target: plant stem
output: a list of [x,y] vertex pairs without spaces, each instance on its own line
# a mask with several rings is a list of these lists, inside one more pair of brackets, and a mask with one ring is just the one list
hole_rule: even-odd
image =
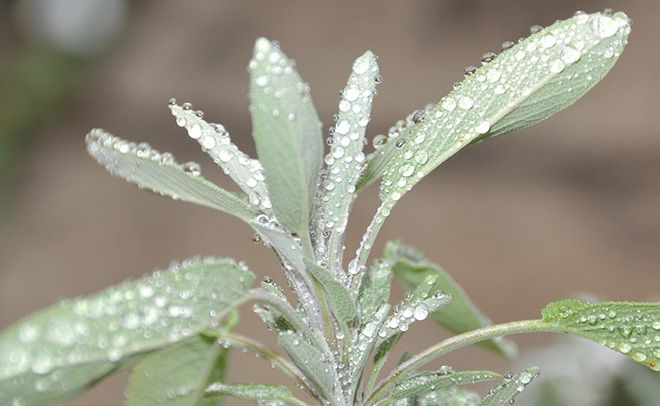
[[556,326],[540,320],[525,320],[489,326],[451,337],[427,348],[399,366],[389,374],[387,378],[380,382],[370,394],[363,404],[373,404],[382,398],[389,388],[409,373],[416,370],[434,359],[461,348],[492,338],[523,333],[544,332],[564,332],[561,327]]
[[388,202],[383,202],[379,207],[371,222],[362,238],[360,245],[356,253],[355,264],[357,271],[355,274],[350,274],[350,270],[349,268],[350,282],[350,290],[353,297],[357,298],[362,278],[361,272],[362,273],[374,243],[381,228],[384,222],[384,217],[383,213],[387,210],[386,207],[390,207],[393,205]]

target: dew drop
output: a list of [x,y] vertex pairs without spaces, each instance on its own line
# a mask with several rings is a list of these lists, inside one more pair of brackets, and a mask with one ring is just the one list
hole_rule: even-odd
[[490,128],[490,124],[488,121],[484,121],[475,127],[475,131],[479,134],[484,134],[488,132]]
[[427,318],[429,313],[428,309],[426,305],[422,303],[421,303],[416,306],[415,307],[413,311],[413,317],[417,320],[423,320]]
[[457,105],[454,99],[450,98],[446,98],[442,103],[442,108],[446,110],[451,112],[452,111],[456,108]]
[[473,107],[474,103],[472,99],[468,97],[464,96],[459,99],[459,107],[465,110],[467,110]]

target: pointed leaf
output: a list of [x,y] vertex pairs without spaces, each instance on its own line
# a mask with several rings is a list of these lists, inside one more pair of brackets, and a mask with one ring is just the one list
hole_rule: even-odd
[[359,315],[361,324],[369,322],[373,317],[377,309],[383,304],[388,303],[391,287],[392,273],[390,261],[377,261],[369,270],[365,276],[363,282],[360,287],[360,292],[358,300]]
[[331,399],[333,395],[334,383],[334,368],[333,364],[324,354],[320,352],[306,341],[300,334],[291,332],[279,333],[278,340],[278,344],[289,356],[295,365],[302,371],[319,393],[327,399]]
[[500,406],[508,404],[513,401],[516,395],[523,391],[526,386],[534,379],[538,376],[540,372],[538,368],[530,368],[525,371],[505,378],[498,386],[492,389],[483,399],[479,404],[479,406]]
[[421,406],[477,406],[481,400],[480,396],[476,393],[464,390],[457,387],[452,387],[438,391],[434,391],[424,395],[420,396],[416,399],[416,405]]
[[13,402],[25,405],[48,405],[71,397],[142,354],[165,347],[215,325],[221,318],[247,298],[248,288],[254,277],[244,266],[228,259],[208,257],[191,259],[172,264],[170,268],[133,281],[128,281],[97,294],[63,302],[29,317],[6,330],[0,334],[0,404]]
[[259,158],[265,170],[267,187],[275,215],[280,223],[286,228],[303,236],[307,235],[313,201],[317,188],[323,157],[323,145],[320,122],[309,93],[307,85],[303,83],[295,70],[291,61],[281,52],[279,48],[265,38],[259,38],[255,44],[254,55],[250,63],[251,82],[250,87],[250,94],[253,131]]
[[380,191],[381,200],[392,205],[429,172],[465,146],[477,140],[501,134],[532,125],[572,104],[603,78],[613,65],[625,46],[631,23],[625,14],[617,13],[612,16],[602,12],[589,15],[583,14],[558,22],[523,40],[513,47],[503,52],[464,80],[411,130],[405,142],[395,153],[384,173]]
[[408,378],[396,386],[390,393],[390,397],[394,399],[401,399],[408,398],[424,394],[433,391],[442,390],[456,385],[471,384],[479,382],[489,381],[501,378],[500,374],[489,371],[464,371],[454,372],[449,369],[443,369],[436,371],[418,373]]
[[213,338],[197,335],[147,357],[134,368],[129,381],[126,394],[125,406],[154,406],[166,404],[168,406],[217,406],[217,401],[204,399],[206,388],[210,383],[217,379],[217,375],[222,373],[226,359],[227,351],[221,346]]
[[293,396],[289,388],[284,386],[268,384],[259,384],[249,383],[245,384],[227,383],[213,383],[206,388],[206,395],[210,398],[221,396],[230,396],[242,399],[253,400],[286,400]]
[[370,355],[379,339],[379,334],[386,319],[390,306],[389,304],[382,304],[376,311],[370,322],[364,324],[358,333],[356,343],[351,351],[350,360],[350,370],[351,382],[356,385],[359,381]]
[[94,129],[86,137],[87,147],[90,155],[114,175],[149,191],[178,200],[189,202],[216,209],[246,220],[254,216],[246,199],[242,198],[219,187],[200,176],[199,167],[196,163],[178,164],[170,153],[160,153],[152,148],[147,144],[136,144],[114,136],[100,129]]
[[542,310],[542,317],[544,321],[559,327],[564,331],[599,343],[628,356],[634,360],[656,371],[660,371],[660,342],[658,334],[660,327],[660,302],[651,303],[615,302],[590,303],[586,301],[569,299],[551,303]]
[[185,127],[190,137],[198,142],[202,148],[226,174],[234,180],[249,197],[249,202],[257,209],[267,213],[272,209],[265,183],[265,177],[261,163],[239,150],[231,140],[228,131],[220,124],[208,123],[187,104],[180,106],[176,104],[170,104],[170,110],[176,119],[176,123],[181,127]]
[[351,297],[346,286],[339,282],[325,269],[312,260],[305,258],[304,261],[308,272],[320,283],[324,290],[333,312],[339,321],[346,322],[353,319],[356,315],[356,309]]
[[[432,275],[437,278],[433,290],[439,290],[452,296],[451,304],[433,313],[430,317],[437,323],[454,333],[458,334],[477,329],[491,324],[487,317],[483,315],[461,287],[456,282],[452,277],[439,266],[430,262],[413,249],[397,242],[390,242],[386,245],[385,256],[394,262],[393,270],[396,277],[405,289],[412,289],[421,284],[427,276]],[[510,341],[499,338],[480,343],[483,347],[508,357],[515,355],[515,348]]]

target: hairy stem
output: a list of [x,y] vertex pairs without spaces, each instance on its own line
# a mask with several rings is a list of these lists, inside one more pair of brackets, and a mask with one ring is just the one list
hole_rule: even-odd
[[381,381],[369,395],[363,404],[374,404],[383,397],[392,386],[407,375],[433,360],[448,353],[459,349],[485,340],[508,335],[539,332],[563,332],[562,328],[548,323],[541,320],[526,320],[488,326],[451,337],[432,346],[417,354],[391,372],[388,377]]

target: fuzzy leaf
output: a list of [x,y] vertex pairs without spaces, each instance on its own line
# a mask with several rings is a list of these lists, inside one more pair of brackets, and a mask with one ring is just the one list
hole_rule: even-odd
[[[365,159],[365,155],[363,151],[366,126],[369,121],[372,103],[374,95],[379,71],[375,55],[368,51],[355,60],[347,85],[343,90],[330,150],[324,161],[328,164],[325,176],[322,201],[323,207],[323,226],[333,234],[331,249],[341,250],[342,238],[347,222],[350,208],[355,196],[355,186]],[[333,252],[331,258],[338,259],[341,253]]]
[[128,281],[94,295],[66,301],[28,317],[0,334],[0,404],[45,405],[56,403],[74,395],[141,355],[170,345],[213,326],[231,310],[245,300],[254,275],[243,266],[231,260],[210,257],[191,259],[171,265],[169,269],[132,281]]
[[304,261],[308,272],[319,282],[326,294],[333,312],[339,321],[346,322],[353,319],[356,315],[356,309],[348,290],[343,284],[339,282],[325,269],[312,260],[305,258]]
[[160,153],[146,144],[136,144],[114,136],[100,129],[94,129],[85,137],[89,154],[114,175],[122,178],[142,188],[173,199],[189,202],[216,209],[246,220],[254,216],[247,200],[227,191],[208,181],[199,175],[199,167],[196,163],[178,164],[170,153]]
[[251,383],[243,384],[230,383],[232,384],[220,383],[213,383],[206,388],[206,396],[210,398],[221,396],[230,396],[242,399],[251,400],[286,400],[293,396],[289,388],[284,386],[268,384],[255,384]]
[[625,46],[630,28],[630,21],[624,13],[617,13],[611,16],[602,12],[589,15],[581,14],[555,24],[521,41],[513,47],[503,52],[464,80],[411,130],[405,142],[395,153],[383,175],[380,192],[380,199],[392,205],[421,179],[451,156],[470,143],[532,125],[572,104],[603,78],[615,62]]
[[214,406],[218,403],[214,400],[204,399],[206,388],[209,384],[223,375],[226,361],[226,350],[216,342],[213,338],[197,335],[147,357],[134,368],[128,383],[125,406],[155,406],[164,404],[168,406]]
[[375,312],[370,322],[363,325],[357,336],[356,345],[351,349],[350,364],[350,368],[351,382],[356,383],[358,382],[370,355],[379,339],[379,334],[386,319],[390,306],[389,304],[382,304]]
[[[405,289],[413,289],[421,284],[427,276],[432,275],[437,278],[433,290],[439,290],[452,296],[452,300],[450,304],[435,312],[430,316],[434,321],[452,332],[458,334],[477,329],[491,324],[487,317],[482,314],[465,292],[448,273],[439,266],[429,261],[413,249],[397,242],[389,241],[385,250],[385,256],[394,262],[393,269],[395,276]],[[510,358],[515,354],[515,348],[511,342],[501,338],[480,342],[483,347]]]
[[224,172],[234,180],[249,197],[249,201],[256,209],[269,213],[271,209],[271,205],[265,183],[265,177],[261,163],[257,160],[251,159],[248,155],[241,151],[237,147],[231,140],[228,132],[223,125],[208,123],[187,105],[181,106],[172,103],[169,108],[176,119],[176,123],[181,127],[185,127],[190,137],[198,142],[202,148]]
[[278,344],[289,356],[293,362],[305,375],[319,392],[328,399],[332,399],[334,386],[334,367],[331,361],[327,359],[325,355],[320,352],[306,341],[299,333],[279,333],[278,340]]
[[615,302],[590,303],[586,301],[569,299],[551,303],[544,308],[542,312],[543,320],[559,327],[564,331],[599,343],[628,356],[634,360],[656,371],[660,371],[660,344],[658,333],[660,329],[660,302],[651,303]]
[[518,393],[522,392],[527,385],[535,378],[539,375],[539,368],[530,368],[525,371],[505,378],[499,385],[491,390],[483,399],[479,404],[479,406],[500,406],[508,404],[513,400]]
[[279,48],[265,38],[261,38],[256,41],[253,58],[250,63],[251,80],[250,85],[250,93],[253,133],[259,158],[265,170],[267,187],[275,215],[280,223],[290,230],[302,236],[307,235],[313,201],[316,191],[323,159],[323,143],[320,123],[306,84],[301,79],[293,67],[293,63],[281,52]]
[[461,389],[457,387],[451,387],[446,389],[438,391],[434,391],[418,397],[416,400],[416,405],[421,406],[477,406],[481,400],[480,396],[475,393]]
[[502,377],[500,374],[489,371],[464,371],[454,372],[450,370],[439,370],[441,371],[424,372],[416,374],[406,379],[395,387],[390,393],[390,397],[394,399],[402,399],[416,396],[436,390],[441,390],[453,386],[494,380]]
[[378,261],[371,267],[365,276],[363,282],[360,287],[360,292],[358,302],[360,321],[362,325],[369,322],[373,317],[377,309],[383,304],[387,303],[390,295],[392,275],[391,264],[386,261]]

